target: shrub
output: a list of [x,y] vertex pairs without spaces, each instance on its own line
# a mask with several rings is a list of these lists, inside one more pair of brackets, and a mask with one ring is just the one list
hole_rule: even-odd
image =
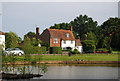
[[71,51],[72,54],[80,54],[80,53],[77,49],[73,49],[75,50]]
[[103,51],[109,51],[105,48],[100,48],[96,50],[100,51],[102,50]]
[[82,42],[83,46],[83,51],[86,52],[91,52],[95,51],[96,45],[95,47],[95,42],[92,40],[85,40]]
[[46,54],[46,47],[40,47],[36,46],[38,47],[34,47],[34,52],[33,50],[34,54]]
[[50,47],[50,54],[61,54],[62,52],[62,48],[60,47]]

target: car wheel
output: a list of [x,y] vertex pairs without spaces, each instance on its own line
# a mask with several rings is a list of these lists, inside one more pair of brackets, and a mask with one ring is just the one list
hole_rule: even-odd
[[21,56],[23,54],[20,52],[19,51],[18,56]]

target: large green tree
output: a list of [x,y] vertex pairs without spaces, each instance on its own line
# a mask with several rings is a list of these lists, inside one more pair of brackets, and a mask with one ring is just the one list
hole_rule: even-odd
[[[101,25],[102,31],[101,29],[101,34],[103,34],[103,36],[105,39],[104,40],[108,41],[106,42],[108,50],[109,50],[110,53],[111,51],[111,42],[114,48],[118,48],[114,45],[120,45],[119,41],[120,37],[119,38],[120,34],[120,18],[114,17],[116,18],[110,18]],[[107,38],[107,39],[106,40],[106,38]]]
[[23,36],[27,36],[30,37],[28,36],[34,37],[36,34],[35,33],[30,31],[31,32],[29,32]]
[[27,36],[29,38],[31,43],[33,46],[37,46],[43,42],[41,40],[36,38],[36,34],[33,32],[28,32],[28,33],[24,35],[24,40],[25,40]]
[[16,33],[12,32],[8,32],[5,34],[5,38],[6,42],[5,41],[6,48],[14,48],[18,46],[19,39],[20,39]]
[[84,38],[82,37],[86,34],[88,33],[86,32],[91,32],[96,33],[97,25],[97,21],[93,21],[93,19],[92,18],[87,16],[88,15],[81,15],[77,17],[72,21],[70,23],[73,27],[73,31],[75,32],[76,36],[78,36],[82,39]]
[[62,29],[66,30],[69,29],[69,23],[60,23],[58,24],[54,24],[54,26],[51,26],[50,29]]

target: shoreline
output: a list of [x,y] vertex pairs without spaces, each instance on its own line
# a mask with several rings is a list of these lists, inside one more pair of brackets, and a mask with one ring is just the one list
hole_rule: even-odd
[[[120,65],[120,61],[45,61],[31,62],[24,62],[20,61],[22,62],[9,63],[7,63],[6,64],[10,65],[12,64],[19,65],[23,65],[26,64],[24,65],[31,64],[85,64],[83,65],[88,64],[109,64]],[[5,64],[5,63],[2,63],[4,64]]]

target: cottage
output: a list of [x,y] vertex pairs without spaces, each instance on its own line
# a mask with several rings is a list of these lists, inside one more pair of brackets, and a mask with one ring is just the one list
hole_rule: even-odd
[[69,30],[55,29],[46,29],[42,32],[41,36],[39,30],[40,30],[37,26],[36,31],[36,38],[39,38],[42,42],[50,44],[50,47],[62,47],[62,49],[67,49],[71,48],[72,50],[77,49],[81,52],[82,52],[82,46],[80,42],[80,39],[75,39],[75,38],[72,32],[72,27],[71,25]]
[[2,46],[2,49],[5,50],[5,33],[0,31],[0,46]]

